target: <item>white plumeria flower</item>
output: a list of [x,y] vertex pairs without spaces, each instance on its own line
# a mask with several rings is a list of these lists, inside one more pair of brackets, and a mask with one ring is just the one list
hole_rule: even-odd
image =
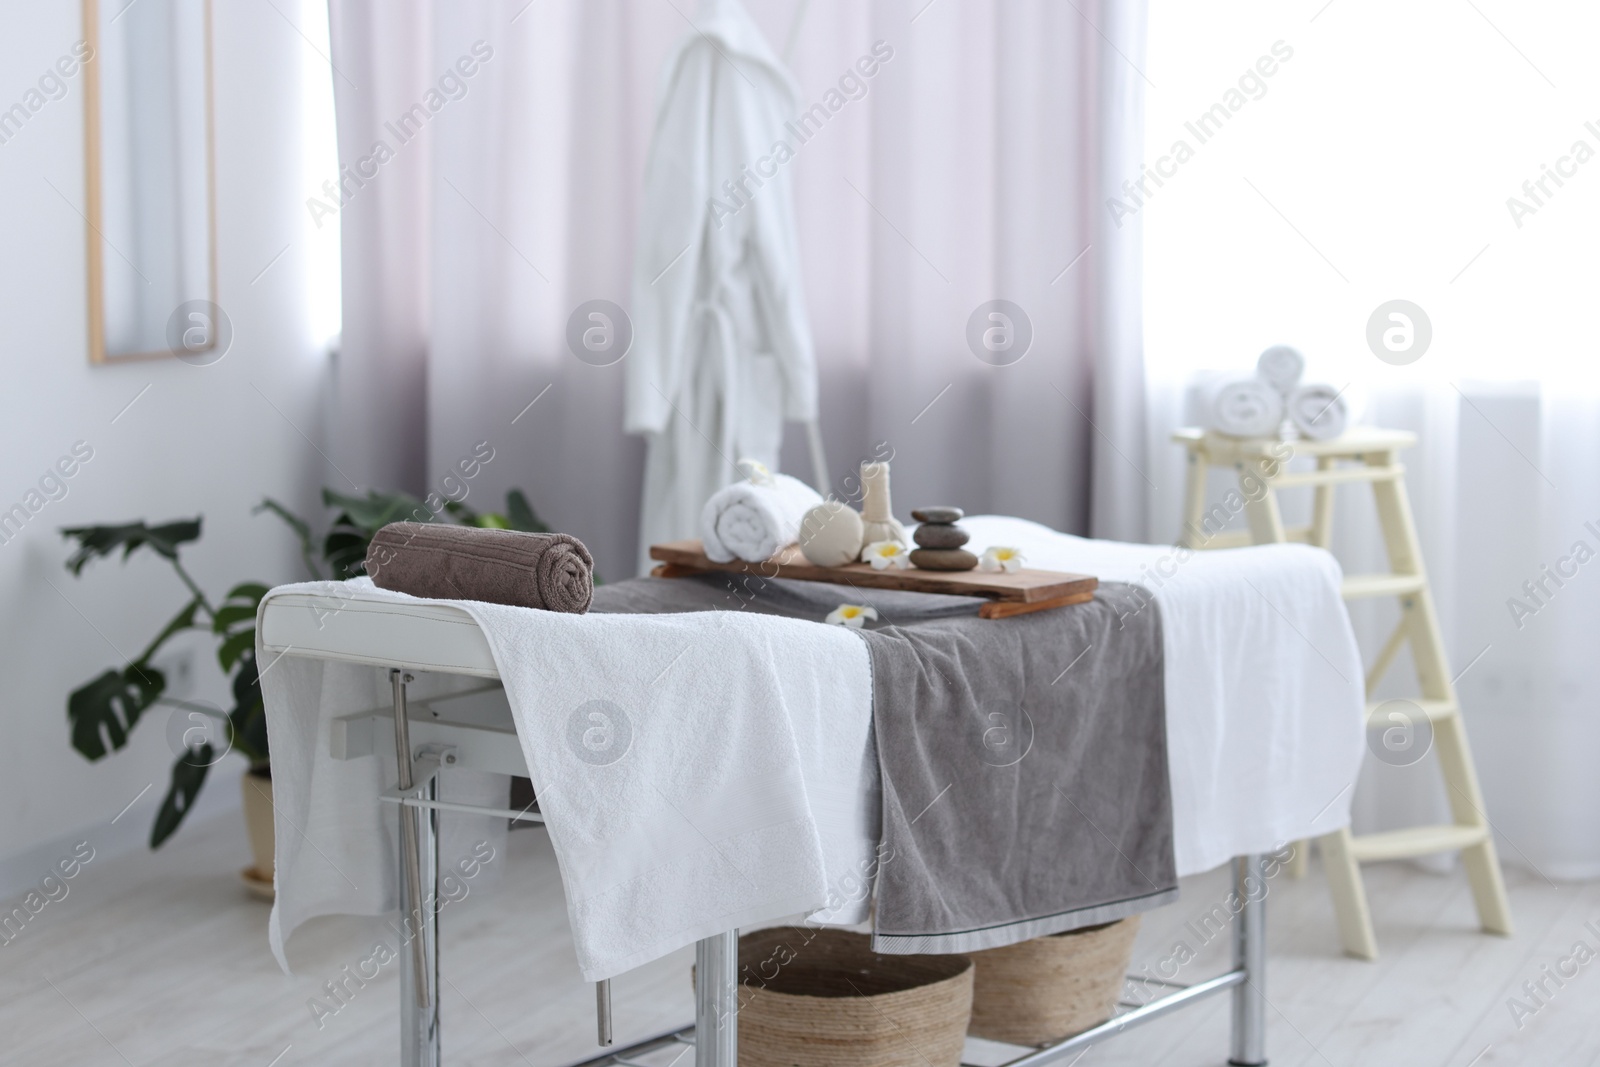
[[741,458],[736,465],[752,484],[770,486],[775,485],[775,479],[770,469],[761,461],[751,458]]
[[862,628],[867,620],[875,620],[879,617],[875,608],[869,606],[849,604],[841,604],[826,616],[825,622],[829,624],[835,624],[857,629]]
[[891,567],[903,569],[909,568],[909,555],[906,547],[896,541],[889,540],[870,543],[863,550],[861,559],[869,563],[874,570],[883,570]]
[[982,571],[1012,573],[1017,572],[1021,568],[1024,558],[1020,550],[1012,547],[994,546],[987,549],[980,558],[979,567]]

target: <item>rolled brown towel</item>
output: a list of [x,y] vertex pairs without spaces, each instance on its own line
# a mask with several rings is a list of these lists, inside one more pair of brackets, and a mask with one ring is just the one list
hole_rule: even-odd
[[371,539],[366,558],[367,573],[378,587],[426,598],[475,600],[571,613],[586,613],[593,596],[593,560],[584,543],[567,534],[523,532],[435,523],[395,522],[380,529]]

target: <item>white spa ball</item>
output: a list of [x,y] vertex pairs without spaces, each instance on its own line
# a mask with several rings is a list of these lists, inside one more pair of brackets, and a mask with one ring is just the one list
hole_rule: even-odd
[[860,513],[839,500],[829,500],[808,510],[801,521],[798,543],[805,558],[815,566],[834,567],[857,561],[863,546],[864,526]]

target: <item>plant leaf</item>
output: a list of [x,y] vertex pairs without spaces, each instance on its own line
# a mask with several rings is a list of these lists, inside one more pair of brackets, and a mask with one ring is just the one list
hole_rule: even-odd
[[370,491],[365,498],[349,496],[324,488],[323,499],[328,505],[342,508],[324,538],[323,555],[337,581],[365,574],[365,558],[370,540],[377,530],[394,521],[436,521],[436,516],[428,507],[407,494]]
[[213,619],[213,630],[217,633],[224,633],[241,622],[255,619],[258,610],[253,606],[242,604],[224,605],[217,611]]
[[77,549],[67,562],[66,566],[76,577],[90,560],[111,555],[120,548],[125,559],[140,547],[148,547],[169,560],[177,560],[179,545],[199,539],[201,532],[201,516],[191,520],[178,520],[151,527],[140,521],[117,525],[104,525],[61,529],[63,536],[77,542]]
[[222,604],[212,616],[212,630],[218,634],[226,634],[238,629],[240,623],[249,622],[251,630],[258,612],[260,601],[269,591],[268,587],[260,583],[242,583],[228,591]]
[[252,515],[266,511],[276,515],[292,528],[298,539],[302,558],[308,572],[314,579],[321,580],[323,575],[315,560],[314,540],[310,524],[296,515],[283,505],[270,498],[264,498],[261,504],[252,509]]
[[195,628],[195,614],[202,605],[201,597],[196,596],[170,620],[133,663],[137,666],[145,665],[167,640],[177,633],[185,629]]
[[275,514],[287,524],[306,545],[310,545],[312,534],[309,523],[292,512],[285,506],[269,497],[252,509],[252,515],[265,511]]
[[255,640],[255,629],[251,628],[228,635],[219,647],[217,653],[219,664],[224,672],[230,671],[245,652],[254,648]]
[[266,719],[259,683],[258,666],[253,648],[240,658],[231,685],[236,705],[228,714],[232,730],[234,747],[254,765],[265,764],[268,758],[268,739]]
[[229,591],[223,603],[213,615],[213,632],[223,637],[217,652],[219,665],[225,673],[230,672],[242,654],[255,648],[255,622],[261,598],[269,591],[260,583],[247,583],[237,585]]
[[528,532],[550,533],[549,527],[541,521],[531,506],[522,490],[514,488],[508,491],[506,499],[506,516],[511,529]]
[[323,558],[329,564],[334,580],[344,580],[363,574],[365,570],[365,558],[372,534],[366,532],[352,522],[347,515],[341,513],[335,520],[325,537],[323,547]]
[[147,665],[132,664],[122,670],[109,669],[70,694],[67,708],[73,746],[90,761],[105,757],[109,749],[121,749],[126,743],[128,734],[144,710],[151,706],[165,689],[165,677],[160,671]]
[[370,490],[365,497],[348,496],[324,487],[323,498],[326,505],[339,508],[342,513],[340,518],[370,535],[382,527],[396,521],[435,521],[435,514],[420,501],[406,493]]
[[258,606],[260,601],[270,590],[267,585],[256,582],[245,582],[237,585],[228,591],[225,597],[225,602],[236,601],[248,601],[253,609]]
[[196,749],[189,749],[172,766],[171,783],[153,824],[150,842],[152,849],[158,848],[178,827],[191,808],[204,782],[214,757],[214,751],[210,743],[206,742]]

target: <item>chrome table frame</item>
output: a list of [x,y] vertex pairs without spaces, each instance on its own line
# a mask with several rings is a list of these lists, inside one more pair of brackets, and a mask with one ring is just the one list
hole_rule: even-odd
[[[403,920],[411,937],[412,952],[401,972],[401,1067],[440,1067],[438,893],[438,812],[457,811],[542,823],[542,813],[445,802],[438,799],[438,771],[447,766],[482,767],[445,740],[453,729],[447,722],[429,723],[430,741],[412,746],[407,701],[409,673],[396,669],[390,671],[399,784],[379,798],[398,807],[401,848],[399,876]],[[1229,1064],[1251,1067],[1265,1065],[1265,858],[1258,854],[1234,859],[1234,889],[1242,904],[1234,924],[1232,969],[1190,986],[1141,978],[1176,990],[1144,1004],[1119,1004],[1127,1010],[1082,1033],[1027,1052],[1004,1063],[1001,1067],[1043,1067],[1141,1025],[1231,989],[1233,1021]],[[670,1046],[693,1046],[696,1067],[735,1067],[737,1061],[738,931],[732,930],[700,940],[696,946],[696,1016],[693,1024],[581,1062],[581,1067],[646,1067],[637,1057]],[[611,1044],[610,982],[597,983],[597,1039],[603,1047]],[[350,720],[345,720],[334,734],[339,759],[357,754],[346,749]]]

